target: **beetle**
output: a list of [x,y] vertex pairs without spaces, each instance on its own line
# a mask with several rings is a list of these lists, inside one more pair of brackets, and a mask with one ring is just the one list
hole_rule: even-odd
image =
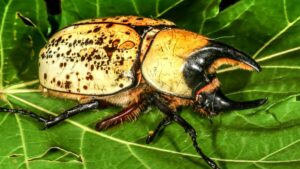
[[220,89],[220,83],[216,75],[217,68],[224,64],[235,65],[242,69],[261,71],[260,66],[250,57],[244,53],[232,47],[187,30],[177,28],[173,22],[162,19],[156,19],[134,16],[117,16],[104,18],[84,20],[73,24],[64,28],[53,35],[45,46],[41,49],[39,57],[39,77],[41,90],[48,95],[63,98],[78,100],[80,104],[55,117],[49,119],[27,110],[2,108],[0,110],[4,112],[17,113],[29,116],[43,123],[45,128],[49,128],[78,113],[93,109],[111,106],[122,106],[122,110],[116,114],[102,120],[96,124],[96,130],[100,131],[116,125],[124,121],[129,121],[137,118],[151,105],[155,106],[166,115],[152,133],[148,135],[146,142],[150,143],[160,131],[172,122],[176,122],[188,133],[197,152],[211,168],[215,169],[219,168],[215,162],[205,155],[198,144],[196,131],[188,122],[177,113],[179,108],[189,106],[193,107],[195,112],[209,116],[217,115],[220,111],[255,108],[265,103],[267,99],[259,99],[251,101],[239,102],[231,100],[224,95]]

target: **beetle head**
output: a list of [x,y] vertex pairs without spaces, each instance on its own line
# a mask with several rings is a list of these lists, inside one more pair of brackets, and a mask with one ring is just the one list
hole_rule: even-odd
[[193,91],[193,95],[196,101],[195,109],[202,112],[206,112],[212,115],[224,110],[245,109],[257,107],[265,103],[267,99],[261,99],[252,101],[240,102],[233,101],[228,98],[223,94],[219,88],[220,84],[216,76],[216,71],[218,67],[224,64],[235,65],[242,69],[249,70],[255,70],[259,72],[261,69],[259,65],[250,57],[244,53],[224,44],[218,43],[219,42],[210,41],[210,43],[191,54],[186,63],[183,71],[185,79],[188,85]]

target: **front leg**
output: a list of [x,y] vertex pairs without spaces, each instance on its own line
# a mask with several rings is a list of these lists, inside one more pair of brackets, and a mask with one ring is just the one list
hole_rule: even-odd
[[197,152],[212,169],[220,169],[215,162],[204,154],[198,144],[197,139],[197,134],[194,128],[184,119],[179,115],[174,112],[166,105],[157,98],[154,96],[153,102],[159,109],[161,111],[169,118],[162,122],[162,125],[171,123],[169,122],[172,121],[173,121],[177,123],[182,127],[183,127],[186,132],[188,133],[192,140],[193,144],[194,147]]

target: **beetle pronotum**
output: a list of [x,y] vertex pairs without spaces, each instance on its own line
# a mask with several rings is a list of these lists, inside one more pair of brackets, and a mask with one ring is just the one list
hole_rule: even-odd
[[70,117],[84,111],[99,108],[104,108],[111,105],[124,107],[120,112],[97,123],[96,129],[100,131],[116,125],[124,121],[135,119],[150,105],[156,106],[166,116],[159,124],[153,133],[149,135],[146,142],[150,143],[160,130],[172,122],[178,123],[190,136],[197,152],[206,162],[210,167],[215,169],[219,168],[216,163],[204,154],[198,145],[195,130],[189,123],[176,113],[179,107],[192,106],[196,112],[211,116],[215,115],[224,110],[245,109],[257,107],[265,103],[266,99],[243,102],[233,101],[224,96],[219,88],[220,84],[216,76],[216,69],[222,64],[236,65],[243,69],[261,71],[260,66],[252,59],[245,54],[229,46],[216,42],[198,34],[185,30],[176,28],[174,23],[170,21],[131,16],[120,16],[107,18],[86,20],[72,24],[53,35],[40,53],[39,62],[39,79],[42,90],[49,95],[63,98],[79,100],[80,104],[51,119],[46,118],[25,110],[1,108],[3,112],[17,113],[35,118],[49,128]]

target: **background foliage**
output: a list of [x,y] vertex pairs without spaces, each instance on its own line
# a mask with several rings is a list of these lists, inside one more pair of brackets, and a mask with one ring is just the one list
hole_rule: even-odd
[[[297,168],[300,164],[300,131],[300,106],[299,99],[300,89],[298,81],[300,77],[300,5],[298,0],[240,0],[230,6],[220,9],[220,0],[88,0],[62,0],[62,13],[57,16],[49,16],[54,20],[59,21],[58,27],[63,27],[75,21],[88,18],[119,15],[140,15],[149,17],[170,19],[180,27],[200,33],[228,44],[248,53],[260,63],[263,69],[262,73],[240,71],[233,68],[223,68],[218,71],[222,84],[222,88],[232,99],[245,100],[268,97],[268,103],[259,108],[250,110],[226,112],[212,119],[212,123],[187,108],[181,113],[198,131],[198,140],[206,154],[216,160],[222,168],[259,168]],[[97,120],[117,112],[119,108],[111,108],[103,110],[95,110],[78,115],[55,127],[48,130],[41,130],[42,126],[30,118],[23,118],[17,115],[0,113],[0,168],[12,169],[19,168],[33,169],[38,168],[84,168],[88,169],[97,168],[173,168],[208,168],[194,151],[189,138],[177,124],[171,125],[152,145],[145,145],[145,139],[148,131],[152,130],[163,116],[158,110],[154,108],[138,120],[104,132],[96,132],[93,128]],[[39,49],[46,43],[40,32],[47,36],[51,32],[45,2],[41,0],[30,1],[18,0],[0,0],[0,106],[19,107],[45,115],[55,115],[75,105],[75,102],[47,97],[38,92],[37,63]],[[32,19],[38,29],[26,25],[16,16],[17,11]]]

